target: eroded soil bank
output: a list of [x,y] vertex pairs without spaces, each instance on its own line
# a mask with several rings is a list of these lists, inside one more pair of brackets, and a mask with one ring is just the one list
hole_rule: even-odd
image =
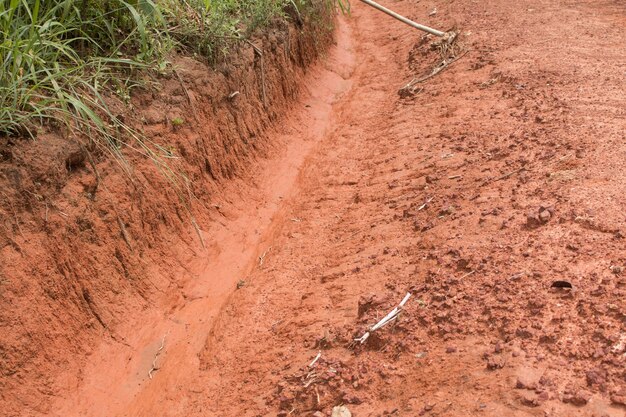
[[[195,300],[206,299],[211,288],[211,309],[217,310],[238,279],[212,276],[212,262],[226,247],[236,247],[244,256],[232,253],[234,270],[243,271],[247,263],[239,259],[253,258],[264,228],[252,224],[265,224],[279,194],[259,193],[265,158],[276,159],[301,150],[290,148],[309,139],[304,137],[292,142],[280,136],[283,124],[297,126],[289,117],[299,105],[298,98],[310,97],[305,81],[314,77],[312,65],[332,44],[332,19],[322,14],[315,20],[289,25],[279,22],[252,42],[262,56],[248,43],[213,69],[191,58],[178,58],[173,65],[176,70],[156,87],[137,92],[125,120],[172,154],[171,165],[187,177],[190,192],[184,204],[174,189],[151,162],[127,151],[134,172],[131,180],[107,155],[92,154],[94,166],[75,140],[50,131],[40,134],[36,141],[0,138],[0,402],[3,415],[45,415],[59,413],[56,402],[73,401],[90,404],[82,415],[97,413],[114,416],[113,405],[124,402],[139,389],[134,383],[148,378],[154,339],[162,340],[161,330],[172,315]],[[103,368],[111,371],[96,383],[122,389],[120,393],[97,386],[104,408],[93,399],[76,397],[76,390],[91,383],[90,366],[110,360]],[[256,216],[254,221],[243,220],[243,215]],[[77,415],[73,409],[62,415]],[[291,179],[276,177],[287,184]],[[192,220],[186,205],[191,205]]]
[[[626,410],[626,276],[625,235],[626,93],[623,87],[626,62],[626,10],[620,1],[425,1],[384,2],[413,19],[441,28],[458,27],[466,54],[444,71],[420,84],[411,96],[397,93],[412,78],[428,74],[439,58],[429,39],[357,2],[351,17],[342,20],[333,49],[305,82],[308,92],[272,136],[287,149],[256,166],[251,188],[236,179],[223,186],[211,225],[204,234],[210,254],[172,241],[171,247],[188,260],[185,277],[175,289],[161,286],[163,300],[172,295],[166,311],[149,308],[94,349],[79,381],[72,380],[53,407],[57,415],[178,416],[330,416],[332,407],[344,403],[355,416],[623,416]],[[397,305],[407,292],[413,294],[398,320],[373,334],[363,346],[353,341]],[[155,269],[178,265],[166,256],[154,260]],[[552,288],[556,281],[570,284],[572,288]]]

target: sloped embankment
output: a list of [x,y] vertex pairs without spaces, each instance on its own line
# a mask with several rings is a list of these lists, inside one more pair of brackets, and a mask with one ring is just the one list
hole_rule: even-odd
[[171,152],[173,166],[187,176],[194,219],[167,180],[150,161],[134,154],[128,157],[135,170],[131,179],[106,156],[94,159],[83,153],[77,143],[52,131],[40,135],[36,141],[0,137],[0,397],[8,415],[48,412],[50,398],[59,394],[61,388],[78,384],[81,366],[90,350],[99,340],[110,339],[115,343],[126,343],[116,329],[137,312],[158,306],[160,302],[186,298],[179,282],[189,276],[187,265],[203,245],[211,249],[211,237],[203,234],[206,226],[224,214],[219,212],[221,185],[226,180],[250,180],[251,168],[258,157],[275,154],[280,144],[272,143],[265,134],[270,127],[279,123],[299,92],[299,79],[331,40],[330,31],[320,30],[320,23],[278,24],[214,69],[189,57],[176,59],[174,74],[159,81],[159,86],[134,95],[130,109],[119,109],[127,123],[144,132],[147,138]]

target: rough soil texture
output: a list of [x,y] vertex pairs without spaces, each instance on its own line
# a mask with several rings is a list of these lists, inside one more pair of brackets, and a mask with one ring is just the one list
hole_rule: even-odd
[[[214,69],[189,58],[179,58],[174,64],[176,73],[162,80],[159,88],[135,92],[132,111],[122,116],[149,139],[171,151],[173,168],[185,173],[196,200],[190,201],[198,230],[193,226],[189,213],[170,184],[151,162],[131,152],[126,153],[134,170],[132,181],[107,154],[92,153],[100,179],[99,183],[86,153],[82,151],[77,138],[68,138],[52,129],[42,131],[37,140],[0,137],[0,411],[1,416],[53,414],[55,399],[74,398],[74,391],[84,384],[86,366],[98,358],[100,348],[115,351],[113,361],[119,361],[119,354],[145,348],[142,329],[198,296],[188,290],[188,283],[195,282],[204,262],[219,252],[214,232],[224,218],[236,217],[238,196],[249,194],[249,201],[262,202],[265,196],[256,195],[258,157],[279,152],[285,146],[269,130],[289,113],[302,90],[302,81],[308,68],[332,41],[328,20],[320,14],[319,20],[298,26],[279,23],[252,42],[263,52],[263,59],[247,44]],[[232,290],[228,282],[221,286],[210,284],[215,291]],[[254,248],[257,236],[250,236],[250,246]],[[201,233],[207,249],[199,243]],[[171,122],[182,118],[182,125]]]
[[[174,293],[166,311],[149,308],[134,316],[93,350],[78,381],[72,380],[53,407],[52,415],[111,416],[330,416],[333,405],[345,404],[355,416],[624,416],[626,412],[626,219],[622,208],[626,206],[626,89],[626,6],[616,0],[426,1],[384,2],[413,19],[444,29],[456,26],[466,54],[439,74],[418,85],[414,95],[398,95],[399,87],[430,72],[440,55],[422,35],[355,1],[353,15],[343,20],[337,31],[337,44],[304,81],[308,90],[273,134],[274,143],[286,144],[254,169],[256,182],[248,188],[236,180],[224,185],[220,215],[205,229],[209,251],[172,241],[173,250],[188,258],[187,272],[176,288],[161,287],[163,300]],[[353,341],[395,307],[408,291],[412,294],[398,320],[377,331],[362,345]],[[154,259],[155,268],[167,268],[171,258]]]

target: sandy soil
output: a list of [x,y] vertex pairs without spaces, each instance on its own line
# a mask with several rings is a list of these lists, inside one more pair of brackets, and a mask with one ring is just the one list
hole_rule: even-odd
[[[275,132],[276,140],[290,145],[258,167],[255,193],[225,189],[224,215],[205,235],[212,244],[209,257],[193,258],[195,278],[183,284],[185,296],[164,313],[133,317],[120,331],[127,345],[105,341],[93,352],[80,380],[53,406],[55,416],[330,416],[332,408],[343,403],[356,416],[624,416],[626,412],[626,258],[625,246],[626,169],[626,6],[617,0],[427,1],[384,2],[407,16],[439,28],[457,27],[465,54],[444,71],[422,83],[411,96],[397,93],[412,78],[428,74],[440,57],[428,38],[354,1],[354,13],[339,24],[336,45],[306,79],[307,89],[298,107]],[[412,295],[398,319],[374,333],[364,345],[353,341],[397,305],[408,291]],[[562,281],[572,288],[554,288]]]

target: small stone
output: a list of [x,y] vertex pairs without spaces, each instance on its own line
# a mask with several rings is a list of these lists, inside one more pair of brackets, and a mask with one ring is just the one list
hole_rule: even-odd
[[593,368],[586,372],[586,380],[588,386],[600,385],[606,383],[606,373],[603,369],[599,368]]
[[591,393],[585,390],[581,389],[573,393],[566,393],[563,398],[563,402],[572,404],[578,406],[583,406],[587,404],[591,398]]
[[538,407],[540,404],[537,398],[534,394],[526,393],[520,395],[519,399],[521,404],[526,406],[529,407]]
[[487,367],[489,370],[493,370],[500,369],[504,367],[504,359],[500,357],[492,357],[488,359]]
[[352,417],[352,415],[348,408],[344,406],[337,406],[333,408],[332,412],[331,417]]
[[361,399],[357,396],[353,394],[352,395],[348,394],[345,394],[342,399],[343,399],[343,402],[349,404],[360,404],[362,403]]
[[315,411],[317,412],[313,413],[312,417],[325,417],[325,415],[320,411]]
[[619,390],[612,393],[610,397],[612,403],[619,405],[626,406],[626,388],[623,388]]
[[598,348],[594,351],[593,358],[595,359],[599,359],[605,356],[606,354],[602,348]]
[[515,388],[518,389],[523,389],[532,390],[536,389],[537,385],[537,383],[530,378],[526,376],[521,376],[517,379]]
[[549,400],[550,396],[548,391],[543,391],[538,394],[537,399],[540,401],[545,401]]
[[448,346],[446,349],[446,353],[453,353],[457,352],[457,348],[453,346]]
[[551,216],[551,213],[547,210],[543,210],[539,212],[539,219],[542,223],[546,223],[550,220]]
[[527,215],[526,223],[527,227],[531,228],[535,228],[539,227],[542,223],[538,215],[534,213],[532,213]]
[[550,377],[546,376],[547,375],[542,375],[538,382],[541,386],[549,386],[553,384],[553,382]]

